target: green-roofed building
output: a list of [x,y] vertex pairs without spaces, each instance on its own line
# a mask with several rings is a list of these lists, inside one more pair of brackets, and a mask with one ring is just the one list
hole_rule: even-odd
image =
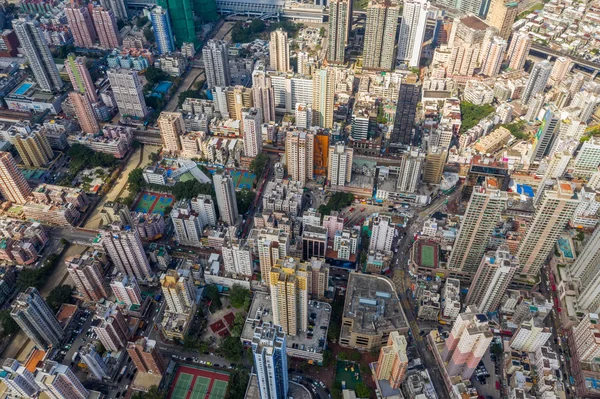
[[184,42],[191,42],[197,45],[198,43],[196,36],[194,21],[194,15],[191,0],[159,0],[157,4],[168,10],[171,20],[171,24],[177,47],[181,47]]

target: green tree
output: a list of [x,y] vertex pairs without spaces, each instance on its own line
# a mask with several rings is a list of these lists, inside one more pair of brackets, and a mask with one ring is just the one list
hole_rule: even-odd
[[128,188],[130,192],[136,192],[136,193],[141,190],[144,186],[145,182],[143,176],[143,170],[140,168],[135,168],[135,169],[131,171],[128,177]]
[[0,311],[0,326],[2,327],[3,335],[4,336],[12,335],[21,330],[19,326],[10,315],[10,309],[5,309]]
[[160,151],[156,151],[158,152],[154,152],[149,155],[149,160],[154,163],[159,162],[161,158]]
[[325,28],[323,27],[321,27],[319,31],[319,34],[322,39],[325,36],[326,32]]
[[138,18],[136,22],[136,26],[139,28],[143,27],[149,20],[146,16],[141,16],[143,17]]
[[62,304],[66,303],[70,303],[72,299],[72,295],[73,287],[69,285],[64,284],[56,287],[49,293],[46,299],[46,302],[51,309],[55,312],[59,309]]
[[240,370],[233,370],[230,374],[229,385],[228,383],[225,399],[238,399],[244,397],[249,380],[249,374],[247,370],[242,369]]
[[153,31],[151,27],[146,27],[143,32],[144,36],[149,43],[153,44],[155,41],[155,36]]
[[266,27],[266,26],[265,22],[260,19],[253,19],[249,27],[250,31],[254,33],[260,33],[264,31]]
[[238,284],[234,284],[229,292],[230,303],[233,307],[238,309],[243,307],[247,304],[249,299],[251,295],[250,290],[247,289]]
[[155,84],[167,78],[168,77],[166,73],[160,69],[153,66],[149,66],[146,70],[146,71],[144,75],[148,82],[152,84]]
[[492,105],[488,104],[480,105],[476,105],[466,101],[460,103],[461,109],[461,119],[462,121],[460,129],[460,134],[464,133],[476,125],[484,118],[491,114],[495,109]]
[[64,238],[61,238],[59,241],[60,245],[65,246],[69,244],[69,241]]
[[328,340],[335,343],[338,339],[340,331],[340,325],[335,321],[331,321],[329,324],[327,334]]
[[96,343],[96,351],[100,356],[104,355],[107,351],[102,342],[98,341]]
[[185,182],[179,182],[174,185],[171,191],[177,200],[185,199],[189,199],[195,197],[200,194],[207,194],[215,197],[214,188],[213,183],[201,183],[195,179],[193,180],[189,180]]
[[260,153],[253,159],[249,167],[249,170],[256,175],[259,180],[261,178],[265,169],[270,162],[270,157],[266,154]]
[[236,313],[235,316],[231,332],[231,335],[235,337],[240,337],[242,333],[244,325],[245,325],[245,317],[240,313]]
[[239,337],[228,336],[222,340],[217,350],[217,353],[228,360],[235,362],[241,360],[243,351],[243,346],[239,338]]
[[245,214],[253,202],[257,193],[246,188],[243,189],[236,193],[236,197],[238,210],[240,214]]
[[357,362],[360,361],[361,357],[361,356],[360,352],[356,351],[352,351],[348,356],[348,358],[349,360]]
[[359,398],[370,398],[371,396],[371,389],[363,382],[359,382],[355,387],[356,396]]

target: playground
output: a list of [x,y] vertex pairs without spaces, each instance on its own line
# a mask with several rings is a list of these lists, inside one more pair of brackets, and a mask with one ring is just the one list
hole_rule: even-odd
[[[228,170],[231,176],[236,190],[243,189],[243,188],[252,189],[254,182],[256,179],[256,175],[248,171]],[[209,171],[213,176],[217,169],[210,168],[209,167]]]
[[144,191],[140,196],[133,208],[135,212],[152,213],[158,213],[164,215],[166,208],[172,205],[175,200],[174,196],[167,194],[163,194]]
[[362,381],[361,372],[360,374],[359,364],[351,362],[343,361],[338,361],[336,373],[335,377],[335,381],[343,385],[343,382],[345,382],[345,389],[355,389],[356,385]]
[[228,385],[229,375],[222,373],[218,373],[195,367],[185,366],[180,366],[177,371],[168,396],[169,399],[224,399]]

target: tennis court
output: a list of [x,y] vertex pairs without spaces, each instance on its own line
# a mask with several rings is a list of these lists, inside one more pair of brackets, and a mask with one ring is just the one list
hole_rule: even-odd
[[185,373],[179,373],[176,378],[176,380],[170,396],[171,399],[186,399],[188,392],[194,377],[193,375]]
[[216,372],[203,368],[191,366],[180,366],[177,371],[168,396],[169,399],[224,399],[228,387],[229,374],[222,372]]
[[158,213],[164,216],[165,209],[170,206],[171,206],[174,201],[174,197],[172,195],[149,192],[144,191],[136,203],[133,208],[135,212],[152,213]]
[[[254,182],[256,179],[256,175],[248,171],[243,171],[228,169],[236,189],[244,189],[242,188],[252,189]],[[210,172],[213,176],[217,169],[214,168],[208,168]]]
[[426,267],[433,267],[434,265],[434,248],[431,246],[427,245],[423,245],[421,248],[421,264]]

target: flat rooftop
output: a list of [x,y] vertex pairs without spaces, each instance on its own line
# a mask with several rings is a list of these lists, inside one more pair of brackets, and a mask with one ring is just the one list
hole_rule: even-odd
[[460,19],[461,23],[470,28],[477,30],[483,30],[488,29],[489,25],[479,18],[475,16],[467,16]]
[[[322,359],[323,347],[320,343],[325,343],[331,315],[331,306],[327,303],[312,300],[308,300],[308,316],[314,315],[314,324],[313,335],[310,339],[308,332],[301,331],[295,336],[287,335],[287,348],[286,352],[291,356],[312,359]],[[241,340],[248,344],[252,341],[255,328],[265,323],[273,323],[273,314],[270,294],[256,291],[241,335]],[[321,326],[328,327],[322,330]]]
[[370,275],[352,272],[349,277],[343,313],[343,317],[349,318],[354,320],[352,332],[362,334],[380,334],[384,331],[408,329],[408,323],[395,289],[393,282],[387,277],[375,275]]

